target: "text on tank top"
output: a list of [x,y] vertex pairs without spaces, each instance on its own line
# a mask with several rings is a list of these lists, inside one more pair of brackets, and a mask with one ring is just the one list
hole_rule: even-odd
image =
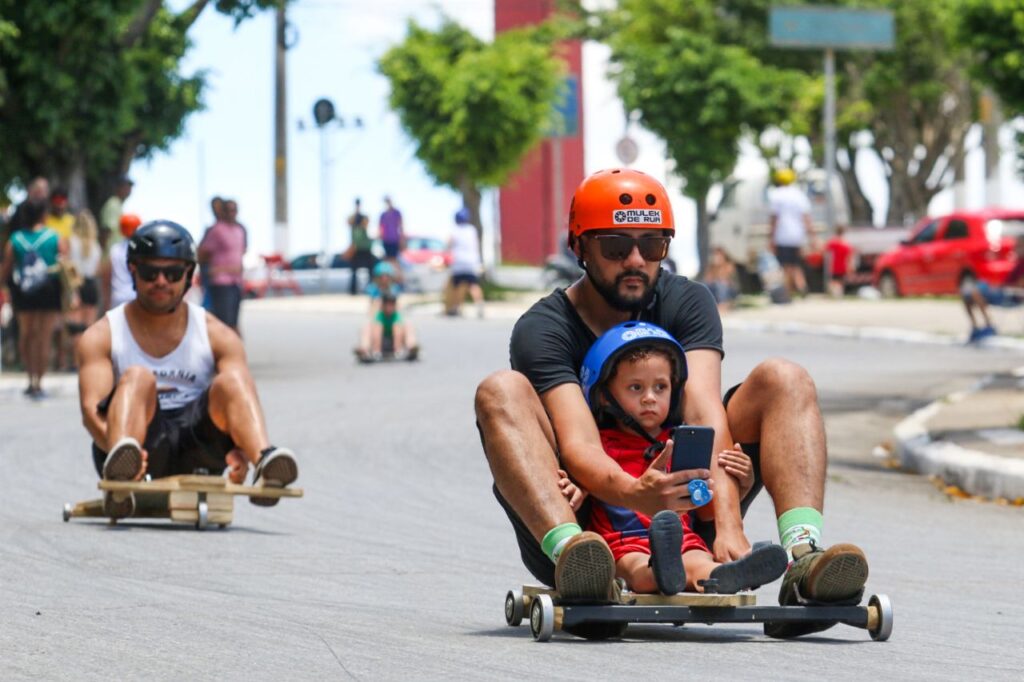
[[139,346],[132,334],[125,315],[125,305],[121,305],[107,312],[111,333],[111,356],[116,382],[128,367],[141,366],[151,371],[156,378],[159,406],[162,411],[179,408],[199,398],[209,386],[215,373],[215,363],[208,336],[205,309],[187,302],[188,318],[186,331],[181,341],[173,351],[158,358],[149,355]]

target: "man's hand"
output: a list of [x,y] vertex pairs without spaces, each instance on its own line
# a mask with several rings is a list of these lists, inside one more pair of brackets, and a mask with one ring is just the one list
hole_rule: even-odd
[[669,439],[659,454],[651,463],[647,470],[636,481],[635,487],[630,496],[631,503],[628,507],[651,516],[661,510],[668,509],[679,512],[688,511],[695,508],[690,498],[688,482],[695,479],[705,479],[709,489],[713,491],[713,482],[710,478],[710,471],[706,469],[697,469],[666,473],[674,445],[673,439]]
[[726,563],[743,557],[750,553],[751,549],[750,543],[741,529],[731,531],[719,529],[716,533],[716,537],[713,549],[715,560],[720,563]]
[[225,457],[228,469],[228,477],[231,483],[240,485],[244,483],[249,469],[249,464],[237,449],[229,452]]
[[568,475],[563,469],[558,469],[559,478],[558,485],[563,495],[566,499],[574,512],[578,511],[587,494],[586,492],[577,486],[568,478]]

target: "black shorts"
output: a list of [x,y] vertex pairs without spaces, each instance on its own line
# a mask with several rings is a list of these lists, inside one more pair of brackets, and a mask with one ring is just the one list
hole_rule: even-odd
[[30,292],[24,293],[16,286],[10,287],[13,309],[17,312],[58,312],[62,310],[61,291],[61,283],[59,277],[55,275],[49,275],[45,282]]
[[[493,492],[513,526],[524,565],[534,577],[545,585],[554,586],[554,564],[543,551],[527,526],[500,493],[496,485],[493,485]],[[764,488],[760,468],[759,443],[741,443],[743,451],[751,458],[755,479],[752,489],[740,503],[741,514],[744,515],[756,496]],[[702,538],[709,548],[713,547],[715,536],[714,521],[705,522],[698,519],[696,511],[690,512],[692,529]],[[581,527],[586,528],[590,513],[589,496],[577,514],[577,522]],[[727,404],[740,385],[738,384],[727,391],[723,399],[723,404]],[[480,431],[481,443],[484,435]]]
[[776,246],[776,257],[781,265],[792,265],[799,266],[803,264],[803,260],[800,251],[800,247],[786,246]]
[[384,257],[387,259],[394,259],[398,257],[400,249],[400,242],[385,242],[382,242],[384,253]]
[[99,303],[99,290],[96,277],[85,277],[79,289],[79,296],[81,304],[85,306],[97,306]]
[[479,284],[479,278],[476,274],[470,273],[461,273],[451,275],[451,282],[452,286],[458,286],[462,284],[467,284],[471,285],[475,284]]
[[[198,399],[180,408],[165,410],[157,409],[153,419],[149,424],[143,446],[148,452],[147,473],[156,478],[180,474],[192,474],[198,469],[206,469],[210,474],[220,475],[226,467],[225,455],[236,447],[229,435],[219,430],[209,416],[209,392],[207,388]],[[107,454],[93,442],[92,451],[96,470],[102,477],[102,470]],[[97,406],[100,414],[106,414],[113,392]]]

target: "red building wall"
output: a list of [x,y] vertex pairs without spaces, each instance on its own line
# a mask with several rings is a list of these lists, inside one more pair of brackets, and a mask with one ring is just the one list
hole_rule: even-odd
[[[567,64],[567,76],[575,76],[577,121],[573,134],[559,138],[547,138],[527,156],[520,170],[500,189],[499,210],[502,261],[508,263],[543,264],[546,257],[558,250],[566,238],[568,209],[573,191],[583,178],[584,169],[583,146],[583,101],[581,43],[569,42],[562,45],[560,52]],[[554,0],[495,0],[495,33],[524,25],[541,22],[553,11]],[[555,174],[560,164],[562,173]]]

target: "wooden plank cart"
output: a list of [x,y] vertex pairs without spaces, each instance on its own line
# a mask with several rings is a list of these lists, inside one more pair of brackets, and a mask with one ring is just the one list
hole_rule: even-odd
[[[223,528],[232,522],[234,496],[275,498],[302,497],[304,492],[298,488],[279,488],[233,484],[222,476],[193,474],[172,476],[153,480],[133,481],[99,481],[98,488],[105,492],[135,494],[135,509],[130,519],[168,518],[173,522],[192,524],[201,531],[213,525]],[[121,519],[108,516],[104,511],[103,498],[71,504],[66,502],[63,509],[63,519],[66,523],[72,518],[109,518],[111,525]]]
[[531,631],[536,641],[548,641],[558,629],[590,639],[602,639],[621,636],[629,623],[665,623],[679,626],[688,623],[706,623],[837,622],[868,630],[873,640],[882,641],[889,639],[893,625],[893,609],[891,600],[886,595],[871,595],[867,605],[819,606],[757,606],[755,593],[721,594],[684,593],[670,596],[655,594],[637,594],[624,591],[619,602],[611,604],[587,604],[563,603],[555,591],[540,587],[526,586],[508,591],[505,602],[505,619],[508,626],[518,626],[527,615]]

